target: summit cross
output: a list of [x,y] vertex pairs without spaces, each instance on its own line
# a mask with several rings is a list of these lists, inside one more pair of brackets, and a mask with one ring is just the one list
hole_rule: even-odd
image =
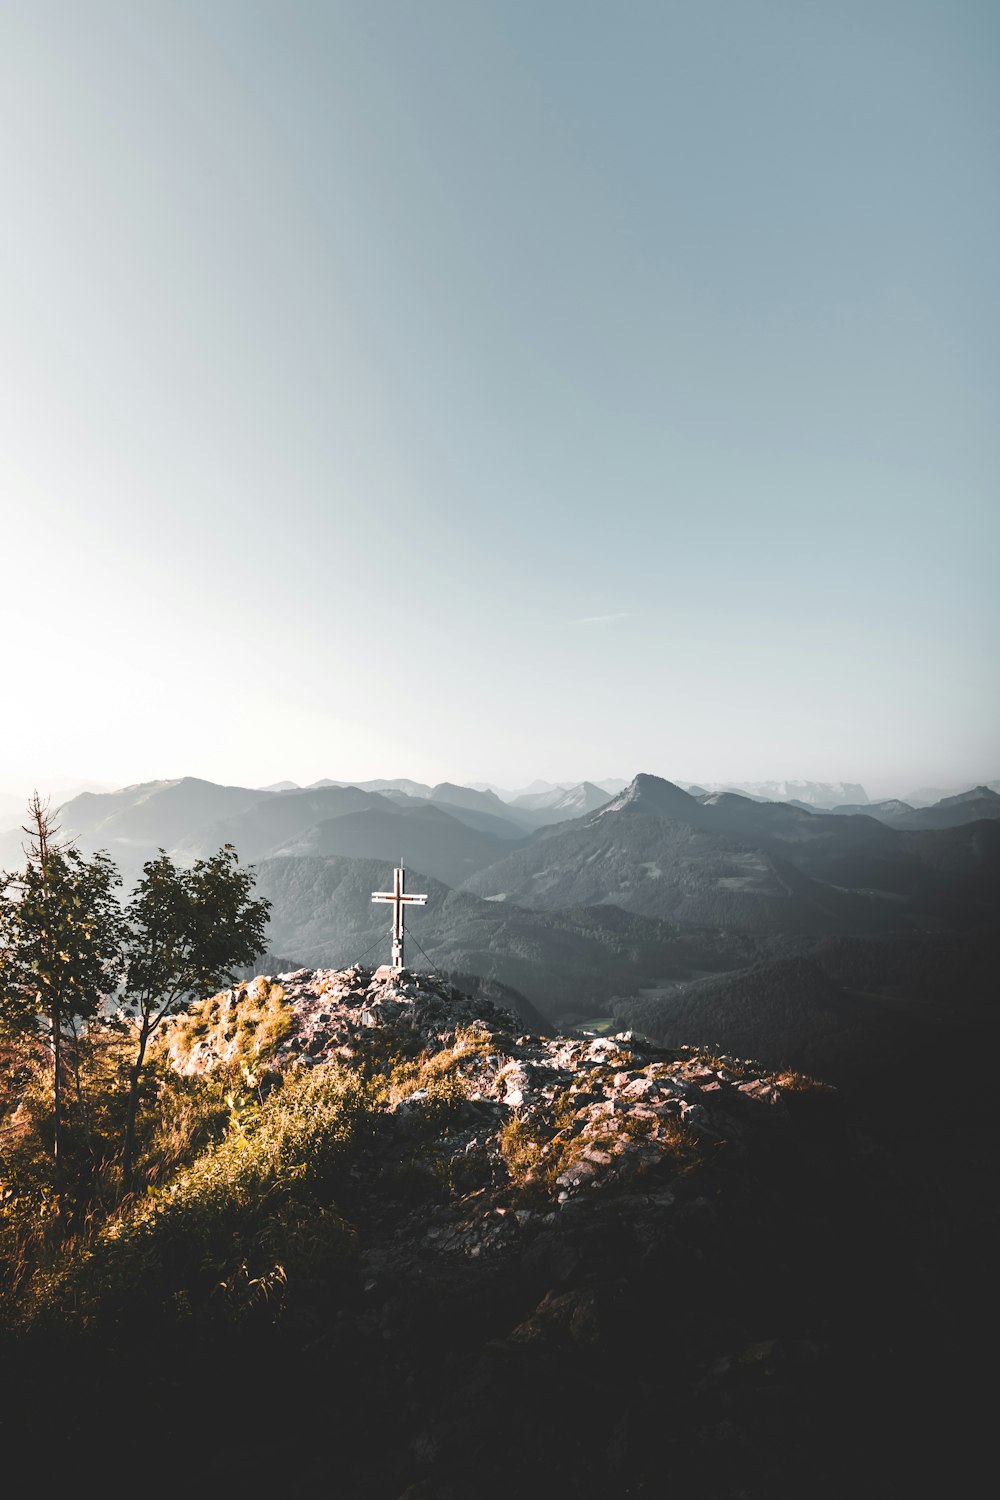
[[426,894],[414,894],[406,893],[404,887],[404,869],[401,865],[394,870],[394,884],[392,892],[376,892],[372,894],[372,903],[392,903],[393,907],[392,945],[392,968],[398,970],[404,967],[404,906],[408,904],[425,904],[428,898]]

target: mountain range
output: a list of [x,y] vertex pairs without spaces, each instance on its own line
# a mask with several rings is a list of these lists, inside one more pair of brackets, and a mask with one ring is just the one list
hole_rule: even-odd
[[[458,884],[541,828],[591,810],[609,799],[590,783],[558,794],[543,794],[537,805],[508,806],[492,793],[446,783],[416,791],[417,783],[348,785],[329,782],[310,788],[277,790],[223,786],[191,777],[127,787],[109,794],[82,793],[57,810],[62,833],[90,851],[102,846],[117,860],[129,880],[160,847],[185,864],[212,853],[224,842],[232,842],[246,862],[274,855],[343,854],[408,863],[449,884]],[[19,863],[24,836],[18,828],[0,836],[0,868]]]
[[[410,961],[438,971],[508,988],[559,1024],[629,1024],[652,1036],[676,1039],[698,1007],[720,1042],[780,1061],[790,1047],[804,1066],[826,1057],[837,1068],[892,1018],[908,1028],[917,1012],[905,1004],[913,976],[899,944],[938,944],[927,967],[942,1006],[951,1004],[948,977],[962,969],[954,955],[995,922],[1000,903],[1000,795],[985,785],[925,809],[878,803],[822,811],[728,792],[692,791],[643,773],[613,797],[595,783],[523,792],[510,804],[488,789],[406,782],[277,790],[219,785],[188,777],[73,798],[58,810],[61,831],[88,852],[107,848],[130,884],[159,847],[186,864],[230,842],[256,870],[257,889],[272,902],[268,947],[285,965],[342,966],[387,952],[386,913],[369,899],[402,860],[410,888],[430,897],[408,920]],[[21,865],[23,836],[16,830],[0,838],[0,869]],[[840,943],[857,970],[849,985],[830,971],[829,944]],[[978,969],[961,994],[979,995],[985,970]],[[897,978],[885,979],[886,954],[895,955]]]
[[981,818],[992,819],[1000,817],[1000,792],[992,785],[981,785],[961,793],[944,797],[934,804],[927,805],[895,799],[861,805],[845,805],[830,809],[835,813],[850,815],[862,812],[894,827],[917,829],[955,827]]
[[846,804],[856,805],[868,802],[864,787],[855,783],[823,783],[784,780],[776,781],[699,783],[686,788],[699,794],[732,792],[760,801],[797,803],[804,806],[829,809]]
[[[966,784],[948,789],[928,786],[917,788],[905,794],[901,799],[914,807],[927,807],[946,799],[964,794],[976,788]],[[985,782],[986,790],[1000,793],[1000,779]]]
[[[788,803],[761,802],[729,791],[693,794],[659,777],[642,773],[612,799],[593,783],[525,794],[506,805],[493,793],[444,782],[417,795],[400,785],[324,786],[283,791],[219,785],[194,778],[148,783],[104,793],[83,792],[58,809],[61,832],[88,852],[105,847],[130,879],[160,847],[185,864],[231,842],[245,863],[274,858],[345,857],[403,863],[447,885],[489,900],[543,910],[613,903],[638,914],[695,925],[785,933],[880,929],[896,919],[898,903],[940,898],[953,879],[967,880],[989,864],[992,835],[984,829],[1000,818],[1000,795],[985,785],[923,809],[896,803],[861,804],[825,813]],[[14,868],[21,862],[23,835],[16,829],[0,836],[0,868]]]
[[785,804],[760,804],[727,792],[697,798],[660,778],[643,774],[599,812],[538,834],[529,843],[469,878],[464,888],[490,899],[543,909],[612,903],[634,912],[698,926],[787,933],[879,930],[911,920],[922,903],[946,901],[955,881],[965,882],[962,895],[973,900],[977,881],[982,882],[981,901],[986,908],[993,897],[1000,829],[994,820],[977,819],[978,799],[969,801],[970,821],[953,828],[900,832],[871,817],[813,813]]

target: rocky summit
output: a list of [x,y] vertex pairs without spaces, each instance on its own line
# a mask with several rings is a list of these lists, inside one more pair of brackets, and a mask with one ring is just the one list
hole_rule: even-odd
[[953,1442],[961,1421],[974,1426],[959,1328],[972,1315],[970,1286],[926,1213],[926,1183],[915,1192],[824,1082],[704,1048],[658,1048],[634,1033],[544,1036],[524,1031],[517,1016],[429,975],[355,966],[262,976],[213,997],[174,1024],[165,1042],[171,1067],[195,1079],[232,1065],[240,1049],[251,1108],[324,1068],[376,1081],[379,1105],[328,1195],[343,1230],[337,1253],[260,1278],[262,1315],[227,1351],[147,1375],[152,1410],[173,1411],[178,1390],[210,1392],[211,1423],[187,1425],[186,1468],[208,1492],[224,1484],[246,1492],[359,1500],[494,1500],[515,1496],[696,1496],[711,1500],[914,1495],[939,1464],[955,1486],[972,1444]]
[[[620,1188],[676,1174],[678,1156],[713,1149],[739,1150],[757,1128],[788,1124],[803,1108],[824,1113],[836,1107],[836,1090],[798,1073],[770,1071],[730,1056],[708,1057],[695,1049],[664,1050],[628,1031],[612,1036],[541,1036],[521,1033],[516,1015],[431,977],[384,967],[373,971],[356,966],[346,970],[298,970],[269,979],[260,977],[213,998],[203,1008],[218,1014],[218,1025],[191,1046],[188,1018],[176,1026],[167,1048],[174,1066],[185,1074],[203,1074],[233,1059],[238,1039],[234,1021],[244,1003],[268,997],[276,983],[293,1016],[289,1034],[274,1048],[270,1069],[260,1076],[265,1091],[286,1069],[374,1063],[421,1054],[426,1083],[397,1093],[386,1108],[390,1140],[399,1145],[412,1134],[422,1112],[441,1112],[442,1093],[434,1083],[450,1077],[447,1102],[456,1105],[454,1117],[432,1135],[435,1156],[451,1164],[476,1155],[478,1176],[496,1188],[497,1201],[512,1192],[510,1135],[538,1143],[537,1162],[527,1163],[527,1144],[518,1149],[524,1183],[546,1183],[552,1203],[546,1220],[580,1191]],[[515,1216],[521,1226],[539,1217],[526,1209]]]

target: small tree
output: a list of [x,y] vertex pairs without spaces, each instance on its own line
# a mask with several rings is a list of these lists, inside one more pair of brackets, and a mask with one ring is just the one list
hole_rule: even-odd
[[102,852],[87,861],[76,847],[59,845],[48,805],[35,793],[29,805],[27,864],[23,874],[0,879],[0,1023],[9,1034],[42,1038],[52,1055],[52,1081],[54,1184],[60,1217],[64,1217],[63,1186],[64,1076],[65,1050],[80,1025],[95,1017],[105,999],[116,991],[121,972],[123,927],[121,907],[114,892],[121,879],[112,861]]
[[227,843],[213,858],[197,861],[191,869],[179,869],[161,848],[157,858],[147,861],[126,912],[129,930],[124,988],[126,1001],[135,1008],[138,1021],[137,1053],[130,1069],[123,1152],[123,1178],[129,1185],[134,1171],[136,1126],[142,1077],[149,1041],[165,1017],[176,1013],[192,1000],[233,982],[235,967],[250,964],[264,949],[270,902],[263,898],[252,900],[253,870],[239,868],[236,850]]

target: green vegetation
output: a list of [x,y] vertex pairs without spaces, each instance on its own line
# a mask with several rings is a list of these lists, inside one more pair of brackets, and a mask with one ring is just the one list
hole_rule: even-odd
[[62,1226],[65,1221],[65,1089],[74,1085],[79,1099],[86,1027],[99,1015],[102,1000],[115,986],[124,931],[123,917],[114,893],[120,878],[111,862],[100,853],[88,863],[76,849],[58,846],[47,810],[36,794],[29,807],[27,866],[21,876],[0,876],[0,1030],[23,1045],[23,1054],[13,1053],[18,1073],[46,1050],[51,1054],[51,1140],[53,1201]]
[[[515,1037],[499,1013],[439,1034],[430,1047],[409,1024],[373,1026],[348,1065],[281,1051],[294,1029],[294,1011],[282,985],[263,977],[221,988],[262,946],[267,902],[252,900],[253,874],[239,870],[233,849],[179,871],[164,853],[149,862],[129,902],[116,902],[114,866],[54,848],[45,811],[36,805],[36,837],[24,876],[0,894],[0,1331],[12,1336],[83,1332],[114,1346],[155,1333],[186,1339],[253,1322],[278,1323],[296,1309],[337,1300],[355,1253],[359,1196],[428,1208],[494,1186],[515,1202],[540,1201],[561,1188],[561,1173],[641,1151],[651,1122],[588,1113],[589,1105],[635,1062],[629,1047],[579,1072],[576,1081],[527,1116],[516,1112],[497,1139],[472,1136],[455,1152],[456,1126],[470,1117],[469,1098],[522,1087]],[[658,1143],[668,1142],[667,1170],[683,1170],[690,1149],[681,1127],[660,1121]],[[497,1118],[487,1110],[471,1116],[495,1132]],[[407,1139],[401,1160],[388,1129]]]
[[[175,871],[164,856],[150,864],[136,898],[118,913],[104,969],[67,966],[68,939],[52,945],[63,998],[55,1019],[31,1000],[26,935],[37,918],[11,894],[5,915],[0,1022],[0,1331],[14,1336],[76,1331],[114,1344],[154,1332],[183,1338],[255,1320],[278,1321],[296,1295],[335,1297],[340,1273],[355,1253],[355,1231],[339,1205],[351,1175],[384,1130],[388,1109],[416,1098],[406,1118],[408,1160],[382,1169],[381,1187],[410,1201],[431,1203],[461,1190],[460,1177],[483,1164],[464,1159],[457,1177],[437,1146],[483,1069],[499,1067],[510,1039],[478,1022],[458,1029],[445,1047],[431,1054],[410,1029],[373,1031],[364,1055],[347,1067],[276,1066],[276,1053],[293,1029],[293,1012],[282,985],[262,977],[205,995],[200,990],[253,945],[259,907],[249,901],[250,884],[226,850],[188,872]],[[53,1032],[58,1036],[64,1148],[57,1160],[53,1151]],[[93,933],[79,882],[64,900],[72,918]],[[42,892],[44,911],[62,912],[38,861],[29,874]],[[80,872],[84,863],[68,856],[58,874]]]
[[[372,1176],[380,1191],[407,1202],[429,1205],[462,1193],[470,1173],[485,1172],[485,1162],[466,1155],[455,1165],[440,1146],[481,1071],[502,1061],[499,1035],[480,1023],[458,1029],[450,1046],[412,1056],[402,1032],[379,1037],[382,1051],[350,1065],[272,1067],[274,1050],[289,1033],[292,1012],[281,985],[260,978],[226,993],[208,996],[168,1022],[149,1051],[131,1191],[111,1163],[103,1173],[81,1168],[68,1184],[69,1228],[59,1231],[45,1136],[50,1109],[41,1072],[24,1059],[3,1099],[0,1149],[0,1326],[14,1333],[84,1330],[115,1342],[142,1330],[182,1336],[255,1320],[279,1321],[304,1286],[313,1300],[336,1296],[340,1270],[352,1262],[356,1233],[341,1203],[369,1150],[383,1137],[390,1108],[415,1102],[405,1115],[406,1159],[383,1161]],[[128,1103],[122,1076],[134,1045],[134,1031],[113,1032],[81,1070],[82,1091],[101,1145],[110,1141]]]
[[[253,873],[238,869],[235,850],[226,845],[212,858],[180,871],[164,853],[149,862],[126,905],[115,895],[121,877],[104,853],[89,859],[59,841],[47,807],[36,796],[30,804],[26,869],[0,879],[0,1265],[5,1291],[3,1319],[14,1324],[63,1307],[83,1326],[92,1318],[93,1286],[112,1287],[140,1282],[149,1289],[171,1281],[155,1271],[161,1242],[199,1244],[203,1269],[227,1266],[230,1259],[212,1222],[212,1185],[229,1200],[233,1243],[247,1252],[231,1270],[236,1288],[244,1265],[253,1288],[268,1271],[255,1269],[284,1200],[285,1167],[269,1186],[267,1232],[239,1217],[254,1194],[250,1158],[268,1158],[267,1129],[282,1139],[295,1135],[296,1092],[261,1116],[262,1141],[248,1157],[246,1147],[265,1103],[264,1064],[291,1024],[281,993],[246,987],[246,1002],[226,1024],[233,1044],[212,1082],[199,1087],[173,1067],[160,1041],[165,1022],[178,1024],[177,1044],[183,1046],[186,1029],[208,1028],[212,1004],[200,1000],[261,951],[269,903],[252,899]],[[305,1161],[315,1156],[316,1119],[333,1135],[344,1136],[352,1089],[341,1083],[335,1101],[315,1104],[311,1142],[298,1148]],[[176,1225],[202,1226],[190,1235]]]
[[[385,1079],[366,1080],[358,1070],[299,1069],[284,1077],[266,1067],[268,1049],[285,1032],[288,1008],[278,985],[250,985],[239,1020],[225,997],[213,996],[176,1021],[149,1058],[148,1101],[139,1131],[136,1176],[141,1188],[125,1192],[113,1169],[97,1173],[81,1152],[66,1171],[67,1227],[60,1228],[46,1137],[52,1109],[41,1071],[20,1053],[16,1079],[4,1090],[0,1146],[0,1275],[5,1289],[0,1315],[8,1330],[71,1327],[109,1332],[128,1326],[242,1319],[252,1313],[278,1314],[289,1279],[326,1275],[353,1252],[353,1231],[335,1204],[342,1172],[376,1131],[391,1093]],[[110,1049],[95,1049],[81,1072],[82,1096],[90,1105],[91,1127],[103,1145],[126,1107],[120,1072],[134,1038],[113,1039]],[[203,1029],[207,1035],[228,1035],[231,1046],[225,1058],[203,1076],[187,1076],[168,1064],[172,1053],[184,1058]]]
[[142,1076],[149,1042],[166,1017],[177,1012],[196,995],[202,995],[233,979],[236,967],[250,963],[264,948],[269,902],[250,898],[255,876],[250,870],[239,870],[235,848],[226,844],[213,858],[197,860],[192,869],[180,870],[163,850],[147,863],[126,912],[126,936],[121,952],[123,995],[138,1019],[135,1056],[130,1071],[121,1169],[126,1185],[131,1183],[135,1151],[135,1134]]
[[290,1274],[306,1276],[350,1255],[353,1234],[331,1199],[337,1171],[359,1134],[371,1128],[375,1099],[356,1076],[328,1069],[298,1077],[250,1109],[231,1101],[224,1129],[162,1184],[124,1201],[88,1232],[37,1263],[17,1313],[20,1320],[35,1325],[68,1320],[84,1328],[141,1320],[143,1326],[199,1314],[231,1320],[279,1298]]

